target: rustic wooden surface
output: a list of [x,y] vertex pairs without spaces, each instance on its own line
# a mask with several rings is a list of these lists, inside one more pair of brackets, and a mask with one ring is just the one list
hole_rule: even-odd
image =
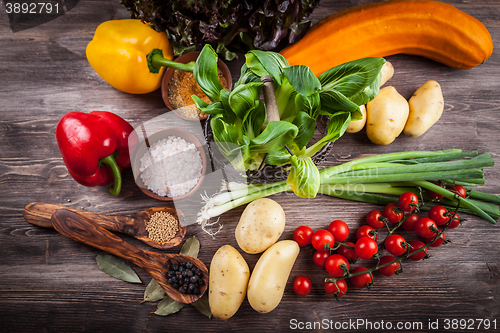
[[[500,255],[498,249],[499,228],[471,215],[461,228],[446,233],[452,243],[430,251],[431,258],[422,262],[404,264],[404,274],[389,278],[376,274],[374,288],[368,291],[351,288],[341,302],[326,297],[322,290],[322,280],[327,274],[312,263],[310,250],[302,250],[289,278],[281,304],[270,314],[257,314],[245,300],[235,316],[227,321],[206,318],[193,307],[187,306],[178,313],[165,317],[155,315],[156,304],[141,302],[150,277],[143,269],[133,266],[144,283],[130,284],[111,278],[97,267],[95,257],[103,252],[62,236],[54,230],[28,225],[21,214],[26,204],[39,201],[106,214],[128,213],[163,204],[144,195],[135,184],[131,170],[124,172],[124,187],[119,197],[109,197],[106,187],[89,188],[78,185],[69,175],[63,163],[55,139],[55,130],[58,120],[69,111],[105,110],[115,112],[135,126],[166,112],[160,91],[138,96],[123,93],[112,88],[97,75],[86,60],[85,49],[99,23],[110,19],[125,18],[129,15],[116,0],[83,0],[69,12],[55,20],[25,31],[12,33],[4,9],[0,9],[0,254],[0,325],[2,332],[146,332],[171,331],[288,331],[294,328],[293,322],[318,322],[346,323],[364,320],[376,324],[423,322],[423,329],[405,331],[429,331],[428,322],[438,320],[442,331],[446,320],[496,319],[497,332],[500,328]],[[325,166],[347,161],[365,154],[375,154],[408,150],[430,150],[457,148],[490,152],[498,164],[486,170],[487,183],[480,189],[500,195],[500,149],[498,142],[500,127],[500,57],[496,49],[491,58],[476,68],[469,70],[456,70],[420,57],[401,55],[388,57],[395,67],[395,75],[390,82],[407,99],[425,80],[434,79],[441,83],[445,101],[445,111],[440,121],[423,137],[412,139],[402,136],[389,146],[375,146],[368,141],[364,132],[344,135],[335,145]],[[287,217],[287,225],[281,239],[290,239],[295,227],[305,223],[314,228],[325,228],[333,219],[344,219],[354,231],[363,221],[364,214],[377,206],[350,202],[324,196],[311,200],[299,199],[289,194],[272,197],[283,206]],[[223,231],[213,239],[195,225],[188,226],[187,236],[196,235],[201,242],[200,259],[208,266],[215,251],[224,244],[236,246],[234,230],[244,206],[222,215]],[[496,46],[500,41],[500,2],[496,0],[469,1],[445,0],[479,19],[489,30]],[[346,8],[372,1],[324,0],[313,15],[317,19]],[[313,280],[313,291],[305,298],[295,296],[291,287],[294,276],[306,274]],[[149,250],[155,250],[128,236],[122,236],[125,240]],[[259,256],[243,254],[252,269]],[[241,61],[230,63],[236,79]],[[175,248],[165,253],[177,253],[180,248]],[[370,326],[362,325],[359,330],[369,330]]]

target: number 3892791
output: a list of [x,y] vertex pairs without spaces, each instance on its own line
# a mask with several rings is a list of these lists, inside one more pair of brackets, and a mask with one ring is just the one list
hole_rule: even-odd
[[55,3],[53,4],[49,2],[5,2],[6,14],[59,14],[59,3]]

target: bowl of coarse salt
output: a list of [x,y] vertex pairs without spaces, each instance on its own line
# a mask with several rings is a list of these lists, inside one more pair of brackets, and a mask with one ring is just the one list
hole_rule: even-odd
[[168,128],[154,133],[145,138],[144,143],[137,147],[132,157],[132,166],[138,174],[135,178],[137,184],[145,194],[155,199],[163,201],[172,201],[187,198],[197,191],[201,185],[206,172],[207,160],[204,148],[196,136],[189,132],[179,128]]

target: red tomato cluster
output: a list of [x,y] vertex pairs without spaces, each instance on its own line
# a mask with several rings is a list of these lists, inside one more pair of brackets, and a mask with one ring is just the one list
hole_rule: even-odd
[[[335,282],[324,282],[325,293],[338,298],[343,296],[347,290],[347,284],[344,278],[349,278],[353,286],[357,288],[370,288],[373,283],[373,271],[378,270],[383,276],[391,276],[401,272],[401,261],[407,258],[413,261],[421,260],[427,256],[427,246],[437,247],[445,243],[445,234],[441,231],[443,227],[450,229],[456,228],[460,223],[460,218],[457,213],[449,212],[444,206],[433,206],[429,211],[427,216],[419,216],[420,203],[416,194],[407,191],[400,196],[397,203],[387,204],[382,211],[378,210],[372,210],[365,216],[366,224],[359,227],[355,232],[356,242],[346,241],[349,236],[349,227],[345,222],[338,220],[331,222],[327,229],[322,229],[315,231],[308,226],[300,226],[294,231],[293,238],[301,247],[310,246],[314,247],[313,261],[317,266],[325,269],[330,279],[335,279]],[[312,285],[310,279],[304,276],[300,276],[295,279],[293,286],[297,295],[304,296],[310,293]],[[408,232],[415,232],[423,240],[414,240],[408,241],[401,235],[394,233],[399,227]],[[376,267],[370,268],[359,266],[352,269],[351,265],[359,260],[378,259]],[[383,256],[379,254],[379,246],[383,247],[389,254]],[[387,237],[380,237],[379,232],[384,232],[386,228],[390,231]],[[466,192],[454,187],[458,195]]]

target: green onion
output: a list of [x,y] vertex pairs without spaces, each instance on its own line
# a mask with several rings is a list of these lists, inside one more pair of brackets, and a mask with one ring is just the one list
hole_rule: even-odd
[[[496,223],[500,218],[500,196],[486,193],[476,190],[468,190],[469,198],[459,198],[456,194],[436,184],[447,183],[451,185],[462,184],[476,186],[485,182],[483,168],[493,166],[494,162],[489,153],[479,155],[475,152],[462,152],[459,148],[439,151],[413,151],[370,156],[320,170],[320,187],[318,193],[355,201],[365,202],[380,205],[385,205],[391,202],[397,202],[397,197],[405,192],[412,192],[418,195],[422,194],[427,201],[422,208],[425,209],[438,204],[467,213],[474,214],[492,223]],[[205,198],[205,206],[199,214],[198,222],[205,226],[210,218],[216,217],[234,208],[245,204],[257,199],[282,192],[292,190],[284,180],[279,182],[249,185],[238,183],[232,183],[227,187],[228,191],[218,194],[211,198]],[[435,201],[430,198],[428,191],[432,191],[443,196],[442,201]]]

